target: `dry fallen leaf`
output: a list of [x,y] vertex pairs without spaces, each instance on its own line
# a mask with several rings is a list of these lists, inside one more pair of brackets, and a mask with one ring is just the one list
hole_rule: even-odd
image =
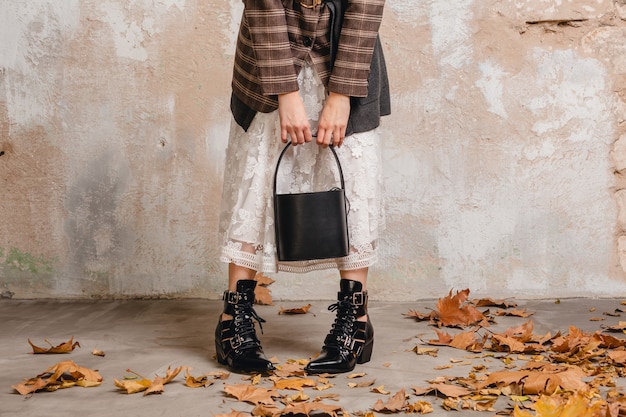
[[250,414],[245,412],[241,412],[233,410],[228,414],[218,414],[214,416],[216,417],[250,417]]
[[92,355],[96,356],[105,357],[105,352],[102,351],[95,348],[92,351]]
[[251,385],[243,384],[237,384],[233,385],[226,385],[223,390],[228,394],[235,397],[240,401],[246,402],[257,405],[257,404],[274,405],[274,400],[272,399],[281,396],[275,390],[271,390],[261,387],[255,387]]
[[273,300],[271,295],[271,291],[267,287],[272,284],[274,280],[266,276],[261,273],[257,273],[254,279],[258,282],[254,292],[255,294],[255,303],[262,305],[273,305]]
[[[327,404],[320,402],[302,402],[297,404],[292,403],[287,405],[284,409],[280,415],[281,416],[304,414],[304,415],[309,416],[314,412],[321,412],[325,413],[331,417],[340,417],[338,412],[342,411],[340,406]],[[342,416],[346,414],[342,412]]]
[[316,387],[316,382],[309,378],[287,378],[285,379],[279,379],[274,382],[274,389],[280,390],[282,389],[297,390],[301,390],[306,387]]
[[452,295],[452,289],[447,297],[438,300],[437,305],[437,317],[440,325],[447,327],[466,327],[486,320],[485,316],[480,312],[471,304],[467,303],[470,290],[466,289],[462,291],[458,291],[455,295]]
[[31,346],[34,354],[58,354],[69,353],[73,351],[75,347],[80,347],[79,341],[73,342],[73,336],[66,342],[62,343],[57,346],[53,346],[46,338],[45,340],[50,346],[50,348],[42,348],[35,345],[28,338],[28,342]]
[[404,410],[408,405],[404,389],[402,389],[393,396],[388,401],[384,402],[380,399],[376,402],[372,409],[378,412],[400,412]]
[[205,374],[195,377],[189,373],[189,369],[186,369],[185,381],[185,385],[192,388],[196,388],[207,387],[213,384],[213,381],[208,378],[209,374]]
[[293,308],[285,309],[281,307],[279,312],[278,313],[279,315],[283,314],[292,315],[300,314],[304,314],[308,313],[308,312],[312,306],[311,304],[307,304],[307,305],[295,308]]
[[92,387],[100,385],[102,381],[102,377],[98,371],[83,367],[76,364],[72,361],[63,361],[49,368],[41,374],[13,386],[16,391],[23,395],[30,394],[42,390],[53,391],[63,388],[68,388],[73,386]]
[[606,415],[602,411],[603,405],[603,401],[591,400],[579,393],[566,400],[559,396],[552,397],[548,396],[542,396],[534,405],[536,412],[534,415],[527,411],[522,411],[516,404],[513,415],[515,417],[603,417]]
[[124,379],[120,380],[114,379],[114,385],[123,390],[128,394],[132,394],[140,392],[144,392],[144,395],[154,394],[158,394],[162,393],[164,389],[164,385],[170,382],[179,374],[183,368],[182,366],[172,370],[169,366],[164,377],[156,376],[152,381],[129,369],[126,371],[138,376],[138,379]]

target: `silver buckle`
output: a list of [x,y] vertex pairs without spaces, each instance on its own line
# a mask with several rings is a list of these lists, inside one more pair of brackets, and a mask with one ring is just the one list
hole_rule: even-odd
[[238,292],[232,291],[226,291],[224,297],[224,299],[227,303],[232,304],[237,304],[240,300],[240,295]]
[[238,335],[236,335],[230,339],[231,348],[234,350],[235,350],[241,346],[243,342],[242,341],[241,337]]
[[363,292],[357,292],[353,293],[352,297],[352,301],[353,305],[358,306],[364,305],[367,296],[367,292],[365,291],[361,291]]

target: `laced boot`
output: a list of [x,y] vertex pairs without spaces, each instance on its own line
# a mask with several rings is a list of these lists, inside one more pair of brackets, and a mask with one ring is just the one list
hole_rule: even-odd
[[233,318],[229,320],[224,320],[220,317],[215,333],[216,354],[218,362],[228,366],[231,371],[248,373],[253,372],[264,373],[275,369],[272,363],[266,359],[259,340],[256,334],[254,321],[258,322],[262,332],[262,324],[266,321],[257,315],[253,307],[254,297],[254,290],[257,282],[253,280],[239,280],[237,284],[236,292],[224,291],[224,313]]
[[367,291],[362,291],[362,283],[341,278],[337,303],[331,305],[328,309],[336,312],[336,318],[329,333],[326,337],[320,356],[313,360],[305,367],[305,371],[310,374],[329,373],[340,373],[352,371],[357,363],[360,364],[368,362],[371,358],[373,347],[373,338],[374,334],[373,327],[368,317],[366,322],[356,320],[367,314],[367,304],[368,298]]

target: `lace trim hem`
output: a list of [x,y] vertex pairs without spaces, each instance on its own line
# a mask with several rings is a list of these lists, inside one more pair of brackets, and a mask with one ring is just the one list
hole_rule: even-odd
[[275,258],[263,255],[262,253],[253,254],[227,247],[222,248],[220,259],[221,262],[230,263],[264,273],[288,272],[291,273],[305,273],[315,271],[331,269],[346,270],[352,270],[366,268],[373,266],[378,261],[378,254],[376,248],[364,253],[354,253],[342,258],[338,258],[322,260],[291,262],[275,262]]

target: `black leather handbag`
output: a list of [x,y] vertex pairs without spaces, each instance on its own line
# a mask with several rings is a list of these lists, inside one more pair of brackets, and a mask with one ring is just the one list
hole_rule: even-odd
[[276,166],[273,190],[275,227],[277,253],[279,261],[302,261],[346,257],[349,252],[349,242],[347,224],[347,215],[344,180],[340,161],[333,147],[329,147],[335,159],[339,172],[341,188],[335,187],[327,191],[287,194],[277,194],[276,187],[278,172],[282,158],[292,143],[288,143],[281,153]]

